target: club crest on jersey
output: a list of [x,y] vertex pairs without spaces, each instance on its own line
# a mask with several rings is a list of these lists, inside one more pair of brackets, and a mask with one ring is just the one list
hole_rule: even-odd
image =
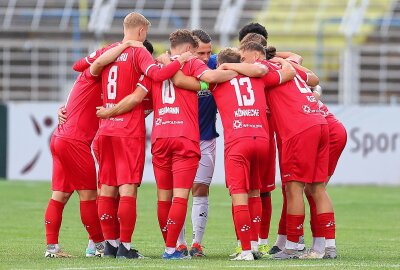
[[238,129],[242,128],[242,121],[238,120],[234,120],[233,123],[233,127],[234,129]]

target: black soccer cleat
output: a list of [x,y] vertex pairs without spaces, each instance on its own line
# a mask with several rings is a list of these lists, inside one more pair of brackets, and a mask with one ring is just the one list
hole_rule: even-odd
[[105,241],[105,244],[104,253],[103,257],[108,258],[115,258],[117,254],[118,248],[113,246],[109,242]]
[[273,246],[268,253],[271,255],[275,254],[281,251],[281,249],[277,246]]
[[121,243],[118,248],[117,255],[116,253],[116,258],[121,259],[143,259],[144,257],[137,251],[139,250],[131,249],[129,250]]

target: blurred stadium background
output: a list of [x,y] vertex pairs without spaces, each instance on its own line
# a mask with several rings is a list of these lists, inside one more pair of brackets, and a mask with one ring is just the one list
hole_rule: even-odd
[[[66,97],[77,75],[71,68],[73,62],[108,42],[122,39],[122,20],[128,12],[137,11],[146,16],[152,23],[148,38],[155,46],[157,55],[168,48],[168,34],[178,28],[202,28],[211,35],[215,54],[221,47],[238,45],[237,34],[242,26],[253,21],[263,24],[269,32],[268,42],[282,51],[293,51],[303,56],[305,65],[319,75],[323,92],[323,100],[347,127],[349,137],[348,144],[334,178],[336,183],[366,184],[400,184],[400,106],[400,0],[310,0],[306,1],[296,0],[168,0],[164,1],[150,0],[65,0],[0,0],[0,75],[0,177],[8,179],[47,180],[51,178],[51,160],[48,144],[50,136],[56,125],[56,111]],[[222,145],[221,138],[219,148],[216,181],[223,182]],[[152,180],[151,164],[147,162],[144,180]]]

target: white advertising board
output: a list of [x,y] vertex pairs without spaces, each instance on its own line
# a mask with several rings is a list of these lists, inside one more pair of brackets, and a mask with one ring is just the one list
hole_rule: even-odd
[[60,106],[58,103],[38,103],[32,102],[26,103],[12,102],[8,104],[8,119],[7,166],[7,178],[15,180],[46,180],[51,179],[52,167],[52,162],[50,150],[50,139],[53,132],[57,125],[57,111]]
[[[391,184],[400,185],[400,119],[400,107],[396,106],[391,107],[375,106],[353,106],[349,107],[329,106],[330,110],[344,123],[348,133],[348,142],[332,180],[332,184]],[[12,179],[35,180],[49,180],[51,176],[51,156],[49,148],[49,142],[52,132],[56,126],[58,103],[8,103],[8,144],[7,148],[8,162],[7,178]],[[213,183],[224,183],[223,150],[223,137],[221,121],[217,119],[217,129],[221,136],[217,140],[217,159]],[[146,120],[147,135],[146,146],[146,160],[143,178],[145,182],[155,182],[151,160],[150,143],[150,136],[152,121],[152,114]],[[280,181],[279,175],[277,171],[276,182]]]

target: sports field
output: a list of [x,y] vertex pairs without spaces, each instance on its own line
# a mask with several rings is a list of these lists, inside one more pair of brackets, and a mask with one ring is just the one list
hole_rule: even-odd
[[[123,269],[127,268],[146,269],[296,269],[400,269],[400,187],[348,186],[329,187],[329,192],[334,203],[336,213],[338,250],[340,258],[333,260],[303,261],[298,260],[284,261],[265,260],[250,262],[231,262],[228,257],[235,245],[235,241],[231,215],[230,200],[224,187],[216,185],[211,187],[209,220],[204,242],[207,258],[181,261],[164,261],[160,258],[163,251],[162,235],[159,231],[156,213],[156,198],[155,185],[145,184],[140,188],[138,202],[138,217],[133,239],[134,246],[151,259],[138,261],[92,258],[85,258],[84,253],[87,242],[87,236],[80,221],[78,199],[76,195],[72,197],[65,210],[60,239],[63,249],[77,257],[70,259],[47,259],[43,257],[45,245],[43,218],[46,205],[50,195],[50,183],[38,182],[37,183],[0,181],[0,269]],[[272,244],[275,239],[281,202],[281,194],[278,190],[273,193],[273,215],[270,238]],[[306,221],[306,244],[310,242],[309,227]],[[188,226],[188,241],[191,231]]]

